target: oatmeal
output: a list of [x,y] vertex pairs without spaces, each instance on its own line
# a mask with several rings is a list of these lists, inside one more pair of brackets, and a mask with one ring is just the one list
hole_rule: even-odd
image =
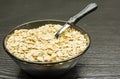
[[68,28],[58,39],[55,38],[55,34],[62,26],[63,25],[55,24],[48,24],[41,26],[37,28],[31,29],[25,29],[15,30],[13,34],[11,34],[6,43],[6,46],[10,53],[11,53],[15,56],[19,58],[27,61],[38,62],[52,62],[64,60],[72,57],[82,53],[86,48],[88,45],[88,41],[85,37],[81,32],[76,30],[72,28]]

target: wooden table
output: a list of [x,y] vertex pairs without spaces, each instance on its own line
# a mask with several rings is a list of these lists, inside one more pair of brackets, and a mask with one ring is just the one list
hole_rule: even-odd
[[3,37],[7,34],[9,30],[20,24],[30,21],[40,19],[54,19],[67,20],[72,16],[77,13],[81,10],[88,4],[92,2],[94,2],[98,4],[98,9],[92,13],[86,16],[77,23],[77,25],[78,25],[85,29],[90,34],[92,41],[91,45],[88,51],[83,55],[79,61],[79,62],[71,71],[60,78],[61,79],[120,79],[120,0],[33,0],[0,0],[0,79],[32,79],[34,78],[28,75],[20,69],[16,63],[9,57],[3,49],[2,45],[3,41]]

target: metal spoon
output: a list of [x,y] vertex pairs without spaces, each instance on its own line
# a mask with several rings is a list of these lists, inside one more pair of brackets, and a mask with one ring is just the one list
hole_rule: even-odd
[[[69,26],[70,28],[70,24],[73,24],[75,25],[82,16],[83,18],[83,16],[91,11],[97,7],[97,4],[95,3],[91,3],[89,4],[81,11],[77,14],[72,17],[67,21],[65,25],[63,25],[63,26],[55,35],[56,38],[58,38],[60,34],[64,31],[65,31]],[[69,24],[67,23],[71,23]]]

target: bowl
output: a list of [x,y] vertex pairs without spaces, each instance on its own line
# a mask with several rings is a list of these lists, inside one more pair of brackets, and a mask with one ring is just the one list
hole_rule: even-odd
[[67,22],[66,21],[56,20],[34,20],[36,21],[32,21],[19,25],[11,30],[8,34],[4,37],[3,44],[4,49],[11,58],[19,65],[21,69],[30,74],[36,76],[43,76],[43,77],[45,76],[50,77],[48,76],[52,77],[59,76],[63,74],[68,71],[76,65],[80,59],[81,56],[83,55],[90,45],[90,37],[87,32],[84,31],[81,27],[71,24],[73,27],[74,28],[79,31],[83,33],[81,34],[86,34],[85,38],[88,40],[88,44],[86,48],[82,53],[77,55],[78,56],[72,56],[74,57],[65,60],[54,62],[32,62],[23,60],[16,57],[10,53],[6,47],[6,42],[10,35],[11,34],[15,31],[13,30],[25,29],[29,29],[36,28],[43,25],[48,24],[58,24],[63,25]]

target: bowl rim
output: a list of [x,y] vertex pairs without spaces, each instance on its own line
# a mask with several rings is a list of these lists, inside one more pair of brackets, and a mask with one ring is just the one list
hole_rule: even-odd
[[[55,21],[53,22],[57,21],[55,22],[61,22],[66,23],[67,21],[60,20],[52,19],[46,19],[42,20],[35,20],[23,23],[19,25],[18,25],[10,30],[4,37],[3,40],[3,47],[4,49],[7,53],[9,55],[13,58],[22,62],[28,63],[31,64],[39,64],[43,65],[48,64],[56,64],[60,63],[67,62],[78,57],[82,55],[87,51],[90,46],[91,42],[91,37],[90,36],[83,28],[79,27],[79,28],[87,34],[88,38],[89,41],[87,46],[84,51],[77,55],[76,55],[64,60],[52,62],[34,62],[21,59],[15,56],[11,53],[9,51],[6,47],[5,42],[6,38],[11,32],[24,25],[37,22],[48,21],[52,21],[50,22]],[[76,26],[75,24],[74,26]],[[73,24],[72,23],[72,25],[73,25]]]

